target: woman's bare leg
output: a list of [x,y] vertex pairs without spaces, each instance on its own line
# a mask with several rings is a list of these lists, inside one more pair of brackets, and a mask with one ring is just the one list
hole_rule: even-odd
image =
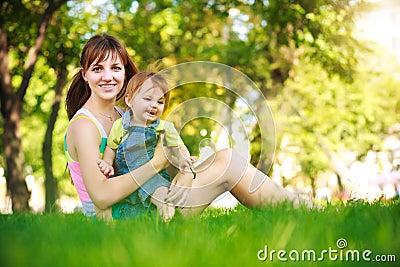
[[184,215],[188,214],[197,213],[203,210],[217,197],[224,192],[229,191],[244,205],[250,208],[261,207],[265,205],[273,204],[286,201],[291,201],[297,206],[300,199],[294,194],[288,191],[276,183],[252,165],[247,162],[248,161],[235,151],[230,149],[225,149],[218,151],[214,158],[207,160],[197,167],[196,166],[197,177],[194,181],[185,204],[180,210]]

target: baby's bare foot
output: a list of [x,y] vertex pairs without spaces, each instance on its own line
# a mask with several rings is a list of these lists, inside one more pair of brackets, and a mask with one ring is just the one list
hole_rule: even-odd
[[171,204],[167,203],[163,203],[159,209],[158,208],[159,213],[162,218],[164,222],[168,222],[174,217],[175,213],[175,207]]

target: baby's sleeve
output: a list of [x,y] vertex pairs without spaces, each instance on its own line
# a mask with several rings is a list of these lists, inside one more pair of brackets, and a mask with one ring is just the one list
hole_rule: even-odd
[[121,143],[122,142],[124,130],[122,124],[122,120],[121,118],[114,122],[109,135],[107,139],[107,146],[114,150],[118,148],[118,147]]
[[159,130],[164,130],[165,132],[165,137],[166,145],[169,146],[176,146],[183,145],[184,143],[174,125],[172,122],[165,121],[161,121],[159,126]]

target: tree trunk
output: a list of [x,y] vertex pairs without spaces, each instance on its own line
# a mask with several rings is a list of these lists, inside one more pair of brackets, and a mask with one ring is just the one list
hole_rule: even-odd
[[21,212],[29,210],[28,202],[30,197],[30,193],[27,188],[25,180],[24,159],[21,147],[22,142],[20,132],[20,121],[21,117],[20,106],[22,104],[10,97],[7,99],[1,101],[12,108],[7,110],[7,112],[3,114],[3,128],[4,130],[2,138],[4,151],[4,155],[6,160],[6,171],[5,176],[7,180],[7,191],[11,193],[12,205],[12,210]]
[[52,161],[52,135],[57,117],[60,106],[63,88],[65,87],[67,76],[67,70],[65,66],[62,66],[62,69],[58,72],[57,77],[56,91],[54,103],[53,103],[51,112],[50,117],[48,121],[44,142],[42,147],[42,151],[45,171],[45,211],[50,212],[57,211],[56,205],[56,201],[58,197],[58,191],[57,182],[53,174]]
[[20,86],[16,92],[13,87],[8,55],[9,50],[7,33],[0,27],[0,93],[1,113],[3,117],[3,134],[2,138],[6,163],[6,178],[8,191],[11,195],[12,203],[12,208],[14,212],[23,212],[29,210],[29,206],[28,201],[30,197],[30,193],[25,182],[24,164],[24,158],[22,148],[22,139],[20,131],[20,125],[23,101],[27,89],[37,60],[45,39],[45,35],[47,27],[54,13],[67,0],[61,0],[57,2],[50,1],[44,12],[41,20],[38,26],[36,38],[34,44],[29,50],[24,66],[23,78]]
[[18,211],[25,211],[29,210],[28,202],[30,195],[25,182],[24,163],[24,158],[21,147],[22,142],[20,132],[21,108],[22,103],[14,92],[11,83],[11,75],[9,69],[7,34],[0,28],[0,80],[1,112],[3,119],[3,132],[2,139],[6,166],[5,175],[7,183],[7,191],[11,197],[13,210]]

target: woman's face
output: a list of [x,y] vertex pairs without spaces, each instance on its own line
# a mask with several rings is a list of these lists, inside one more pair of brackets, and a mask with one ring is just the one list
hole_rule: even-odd
[[94,95],[102,99],[107,100],[115,99],[117,95],[123,87],[125,78],[125,69],[119,57],[112,57],[110,54],[105,61],[94,63],[90,65],[87,71],[83,73],[83,77],[90,87],[92,91],[92,95]]

